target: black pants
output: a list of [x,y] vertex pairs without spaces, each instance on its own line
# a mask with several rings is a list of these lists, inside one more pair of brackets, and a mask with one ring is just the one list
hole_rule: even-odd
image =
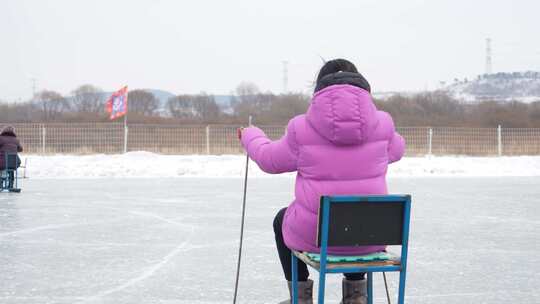
[[14,171],[8,171],[8,188],[13,188],[14,184],[15,176]]
[[[282,228],[283,219],[287,208],[282,208],[277,214],[274,219],[273,225],[275,234],[276,245],[286,280],[291,281],[292,279],[292,264],[291,251],[285,244],[283,239]],[[308,269],[306,264],[300,260],[298,260],[298,281],[307,281],[309,274]],[[344,274],[347,280],[363,280],[365,277],[365,273],[347,273],[349,274]]]

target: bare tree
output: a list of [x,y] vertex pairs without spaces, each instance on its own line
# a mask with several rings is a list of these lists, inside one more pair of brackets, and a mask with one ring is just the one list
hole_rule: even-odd
[[[244,122],[248,116],[252,116],[256,117],[262,116],[263,113],[269,110],[271,104],[275,97],[272,93],[261,93],[255,84],[248,82],[241,82],[236,89],[236,95],[234,97],[232,105],[235,116]],[[256,119],[260,124],[261,120]]]
[[252,101],[253,97],[260,93],[260,91],[258,87],[253,83],[249,82],[241,82],[237,87],[235,91],[239,102],[250,101]]
[[196,95],[179,95],[168,100],[167,106],[172,116],[178,118],[185,118],[208,122],[214,121],[219,115],[220,111],[213,95],[209,95],[203,92],[203,93]]
[[297,115],[302,114],[306,112],[309,105],[310,98],[306,95],[302,94],[291,93],[289,94],[284,94],[276,96],[272,102],[268,111],[268,116],[275,122],[281,123],[285,123],[292,118]]
[[72,92],[73,96],[73,110],[80,113],[94,113],[96,114],[104,112],[104,92],[100,89],[90,84],[86,84],[79,87]]
[[147,116],[151,116],[154,115],[159,106],[159,100],[151,93],[144,90],[133,90],[128,93],[128,106],[129,112],[131,112]]
[[176,118],[190,118],[194,117],[194,95],[179,95],[174,97],[169,98],[167,103],[167,107],[171,115]]
[[41,115],[41,119],[44,121],[53,121],[61,117],[63,113],[69,110],[69,104],[67,101],[60,93],[53,91],[44,90],[36,94],[34,100],[35,106],[40,109]]
[[22,103],[0,103],[0,121],[7,123],[22,122],[31,122],[40,118],[40,113],[37,108],[36,105],[30,102],[24,102]]
[[196,95],[194,107],[197,114],[198,118],[204,121],[210,121],[215,119],[219,116],[220,110],[217,104],[213,95],[209,95],[203,92],[202,94]]

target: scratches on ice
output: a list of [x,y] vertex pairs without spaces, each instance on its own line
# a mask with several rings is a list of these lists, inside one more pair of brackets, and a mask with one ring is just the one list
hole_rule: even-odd
[[108,219],[110,220],[88,221],[83,221],[75,223],[53,224],[18,230],[4,233],[0,233],[0,239],[11,236],[22,234],[37,232],[47,230],[60,229],[78,226],[87,225],[92,225],[117,221],[126,219],[126,217],[117,217],[119,218]]
[[133,214],[138,216],[156,219],[170,224],[176,226],[186,228],[194,229],[194,226],[192,225],[187,224],[168,219],[156,214],[147,212],[139,211],[129,211],[130,214]]
[[180,253],[191,249],[188,246],[194,234],[195,228],[194,226],[181,223],[165,218],[159,215],[147,212],[135,211],[131,211],[128,213],[140,216],[152,218],[177,226],[184,227],[188,227],[190,231],[187,239],[178,245],[157,263],[145,268],[145,270],[137,276],[132,278],[120,285],[110,289],[101,292],[95,295],[78,302],[76,303],[87,303],[101,299],[103,297],[125,289],[138,283],[154,275],[159,270]]

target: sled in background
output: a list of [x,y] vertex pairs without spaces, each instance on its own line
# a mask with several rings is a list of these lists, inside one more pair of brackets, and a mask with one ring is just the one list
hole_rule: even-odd
[[[18,157],[16,153],[6,153],[1,157],[4,157],[4,163],[6,168],[0,171],[0,192],[11,192],[18,193],[22,191],[18,186],[18,174],[17,167]],[[10,175],[12,177],[10,180]]]

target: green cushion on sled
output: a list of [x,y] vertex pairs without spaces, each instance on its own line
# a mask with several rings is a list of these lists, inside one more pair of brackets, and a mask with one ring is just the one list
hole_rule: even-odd
[[[343,263],[360,262],[383,261],[390,260],[395,256],[387,252],[378,252],[370,254],[357,256],[339,256],[327,255],[327,263]],[[320,262],[320,254],[304,252],[304,254],[312,260],[316,262]]]

